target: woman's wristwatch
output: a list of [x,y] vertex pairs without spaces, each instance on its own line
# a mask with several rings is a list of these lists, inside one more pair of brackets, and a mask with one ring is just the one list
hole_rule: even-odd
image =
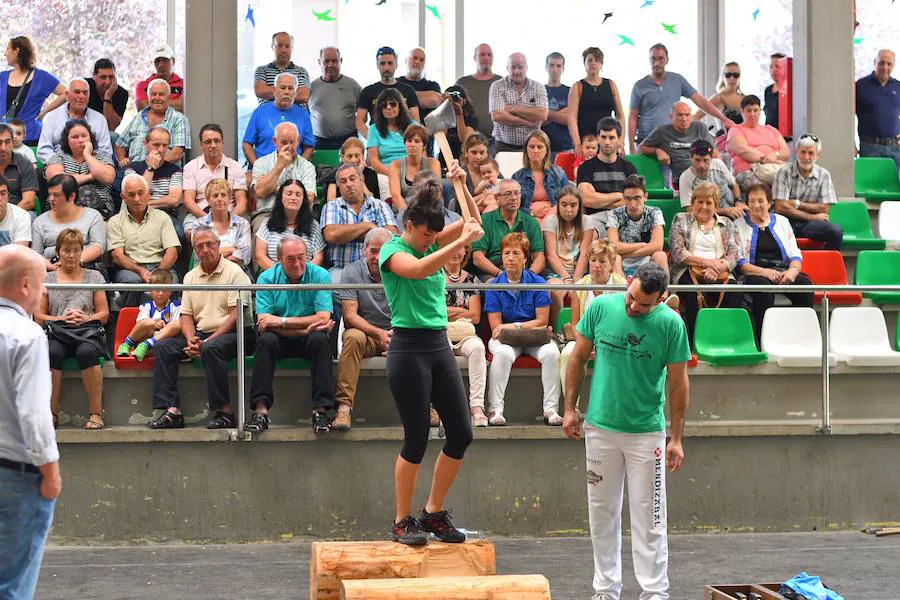
[[515,322],[515,327],[518,331],[519,330],[522,328],[522,323],[520,322]]
[[281,327],[282,329],[286,329],[287,327],[287,317],[282,316],[280,320]]

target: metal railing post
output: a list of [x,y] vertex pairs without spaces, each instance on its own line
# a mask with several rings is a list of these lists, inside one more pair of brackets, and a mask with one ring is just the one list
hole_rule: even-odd
[[829,330],[830,328],[829,299],[827,294],[823,294],[822,307],[822,378],[822,424],[818,429],[818,433],[826,434],[830,434],[832,430],[831,424],[830,391],[830,370],[829,355],[830,347]]
[[245,346],[244,329],[245,325],[243,292],[238,292],[236,308],[237,354],[237,409],[236,413],[237,423],[237,429],[232,437],[237,440],[244,439],[250,439],[249,436],[242,438],[241,434],[245,418],[246,405],[245,400]]

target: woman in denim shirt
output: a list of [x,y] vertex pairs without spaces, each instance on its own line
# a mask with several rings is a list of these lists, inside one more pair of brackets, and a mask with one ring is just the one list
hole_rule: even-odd
[[515,172],[511,177],[521,185],[522,201],[520,210],[528,212],[542,223],[545,216],[551,213],[551,209],[556,205],[559,193],[568,182],[565,172],[559,167],[550,163],[550,142],[548,137],[542,130],[535,130],[528,136],[523,151],[523,168]]

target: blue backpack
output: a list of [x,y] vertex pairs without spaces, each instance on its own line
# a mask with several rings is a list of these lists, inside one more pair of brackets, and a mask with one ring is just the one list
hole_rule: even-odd
[[807,575],[804,571],[782,585],[780,593],[788,598],[812,600],[844,600],[842,596],[835,592],[825,587],[818,576]]

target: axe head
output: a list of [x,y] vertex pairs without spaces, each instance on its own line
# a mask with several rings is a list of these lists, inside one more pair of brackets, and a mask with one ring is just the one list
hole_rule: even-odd
[[424,118],[424,124],[427,131],[432,136],[438,131],[446,130],[456,126],[456,116],[450,99],[447,99]]

